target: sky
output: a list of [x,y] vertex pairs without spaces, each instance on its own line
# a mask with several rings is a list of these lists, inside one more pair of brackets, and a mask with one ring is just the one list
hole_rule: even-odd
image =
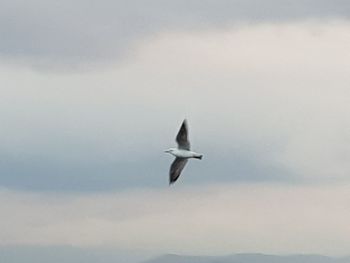
[[[303,1],[252,0],[122,1],[88,1],[0,0],[0,122],[0,207],[3,216],[0,222],[0,250],[14,263],[23,262],[23,257],[36,263],[39,257],[53,258],[50,251],[57,250],[71,262],[83,261],[100,262],[111,259],[133,263],[154,255],[169,253],[200,255],[221,255],[245,252],[285,254],[298,253],[313,253],[337,256],[348,255],[350,250],[350,176],[350,92],[348,85],[350,78],[350,6],[348,1],[307,0]],[[172,187],[168,187],[168,170],[173,158],[163,153],[164,149],[175,146],[175,137],[184,117],[188,120],[191,143],[194,150],[204,154],[203,161],[190,161],[179,179]],[[86,251],[94,255],[85,259]]]

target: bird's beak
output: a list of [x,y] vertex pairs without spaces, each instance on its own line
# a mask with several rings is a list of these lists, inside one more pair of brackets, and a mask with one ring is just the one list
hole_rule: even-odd
[[164,150],[165,153],[169,153],[171,151],[167,150]]

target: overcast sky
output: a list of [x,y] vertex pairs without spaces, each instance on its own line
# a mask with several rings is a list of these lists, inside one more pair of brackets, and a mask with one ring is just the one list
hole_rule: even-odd
[[[0,122],[0,209],[4,211],[0,226],[0,243],[5,251],[10,246],[36,254],[40,247],[59,248],[75,260],[88,249],[100,256],[106,250],[113,251],[113,257],[128,259],[136,250],[138,255],[155,255],[165,253],[208,254],[228,254],[236,252],[349,254],[350,248],[350,206],[350,91],[348,85],[350,81],[350,4],[346,1],[307,0],[303,1],[252,0],[222,1],[86,1],[0,0]],[[190,161],[174,187],[168,188],[168,168],[173,159],[162,151],[175,145],[174,138],[184,117],[188,119],[193,149],[204,154],[203,161]],[[78,250],[71,252],[71,245]]]

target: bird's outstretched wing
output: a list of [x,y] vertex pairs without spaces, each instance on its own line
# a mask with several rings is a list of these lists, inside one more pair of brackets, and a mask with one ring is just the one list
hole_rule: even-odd
[[190,143],[188,139],[188,129],[187,122],[188,121],[184,120],[177,135],[176,140],[178,144],[178,148],[181,149],[190,150]]
[[186,164],[188,160],[189,159],[183,158],[179,158],[177,157],[171,165],[170,169],[169,178],[169,184],[171,184],[175,182],[179,177]]

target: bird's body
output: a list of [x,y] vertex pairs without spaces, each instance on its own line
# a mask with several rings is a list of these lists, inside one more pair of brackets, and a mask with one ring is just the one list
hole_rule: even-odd
[[170,148],[170,149],[165,152],[167,152],[171,154],[176,157],[181,158],[193,158],[200,159],[202,158],[202,154],[199,154],[195,152],[183,149],[174,148]]
[[169,153],[176,157],[170,168],[169,177],[169,183],[171,184],[175,182],[179,177],[187,162],[189,158],[203,159],[202,158],[203,155],[190,150],[190,143],[188,139],[188,131],[187,124],[186,120],[184,120],[179,131],[177,135],[176,140],[178,144],[178,148],[170,148],[164,152]]

